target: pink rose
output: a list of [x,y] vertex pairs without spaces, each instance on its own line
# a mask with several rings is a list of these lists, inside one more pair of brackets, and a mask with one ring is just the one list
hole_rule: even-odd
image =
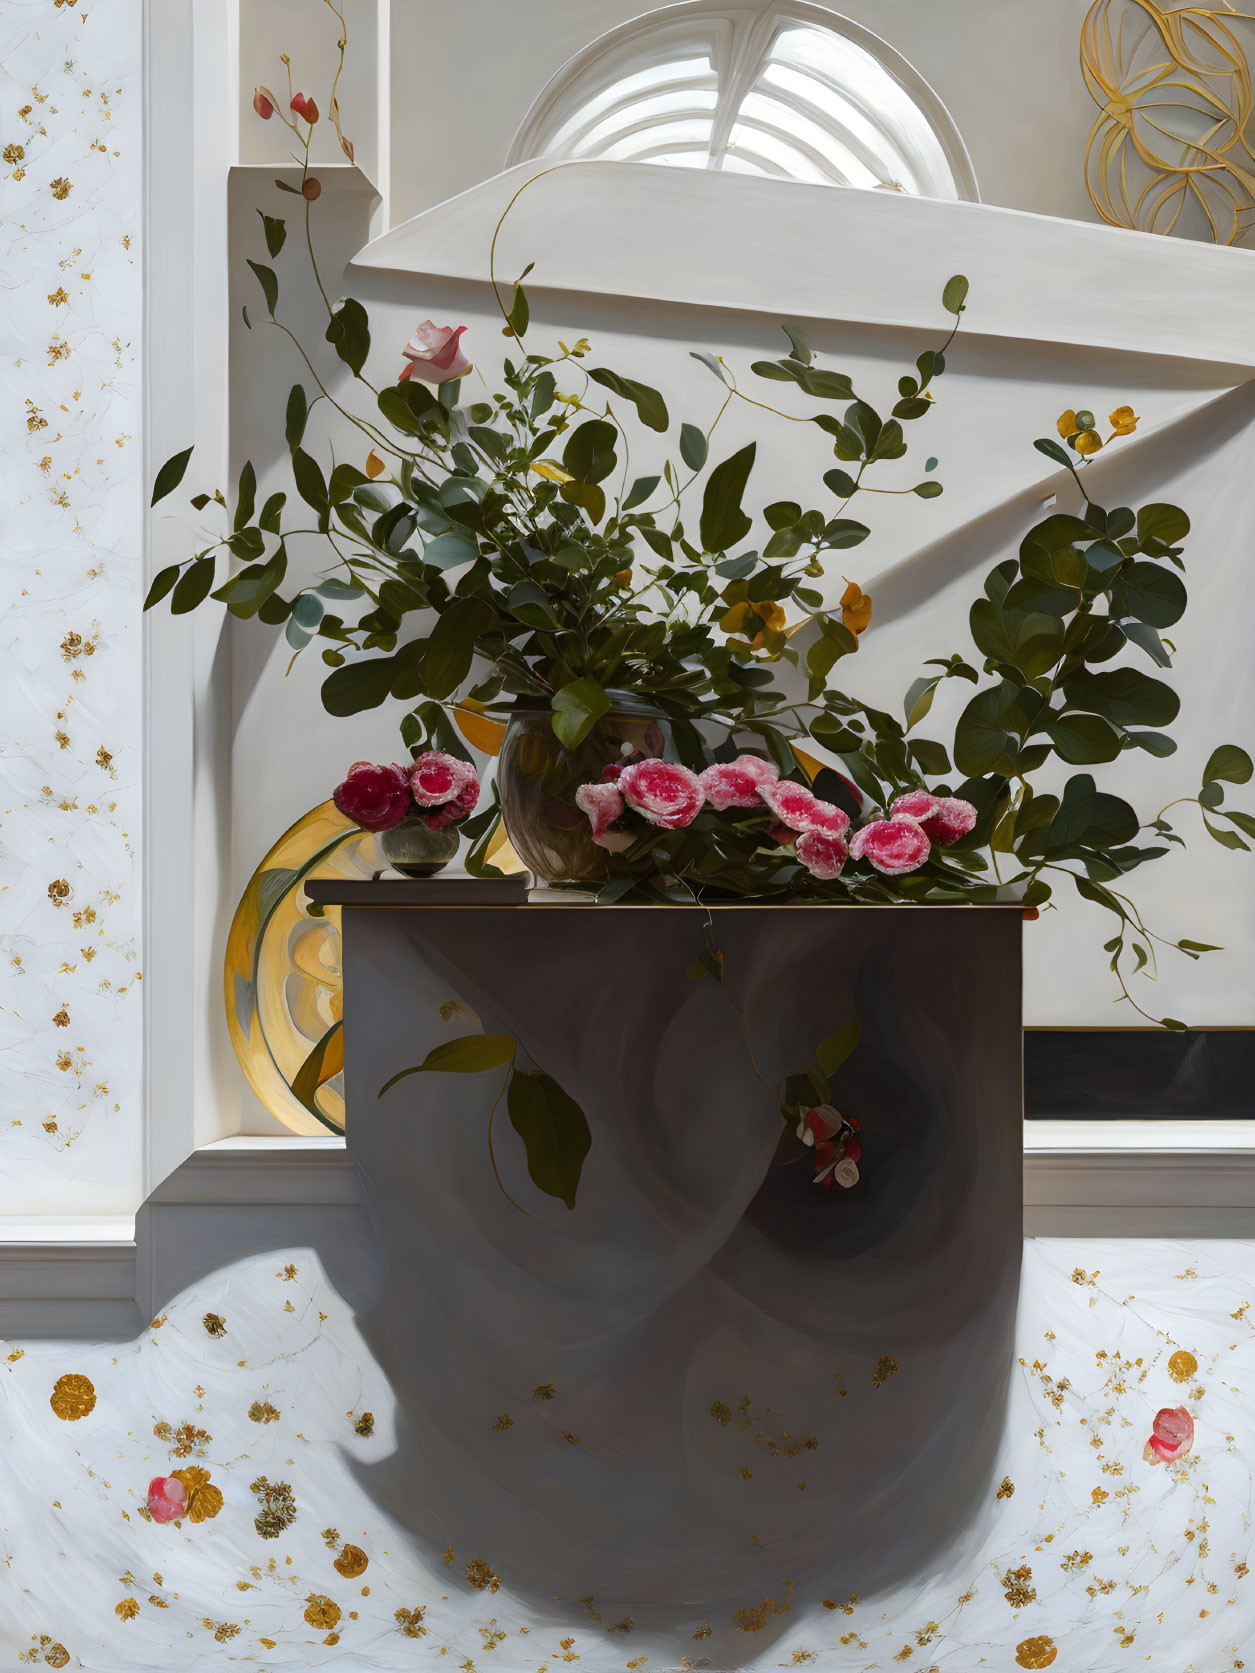
[[414,339],[407,343],[403,351],[407,364],[399,375],[398,382],[408,380],[412,375],[436,385],[459,378],[469,369],[470,364],[460,347],[460,339],[466,327],[437,327],[429,319],[417,325]]
[[809,830],[802,833],[797,840],[796,851],[797,857],[813,877],[824,881],[831,880],[839,876],[848,855],[847,845],[841,836],[818,830]]
[[422,807],[442,807],[458,798],[463,792],[473,786],[474,794],[467,811],[473,808],[478,797],[479,785],[475,770],[470,764],[444,752],[432,750],[421,753],[415,758],[409,771],[409,787],[415,802]]
[[616,782],[625,769],[626,763],[621,761],[604,764],[601,770],[601,774],[603,781]]
[[259,84],[255,87],[252,101],[255,112],[264,120],[268,120],[273,116],[276,106],[276,102],[272,93],[265,87]]
[[297,116],[308,122],[311,126],[319,120],[319,111],[314,99],[298,92],[291,99],[290,107]]
[[886,875],[900,875],[917,870],[927,860],[930,850],[930,842],[922,827],[912,818],[901,816],[871,821],[856,832],[849,845],[849,855],[856,860],[865,859],[876,869]]
[[396,766],[379,766],[359,761],[351,766],[344,780],[333,793],[333,801],[340,811],[368,831],[383,831],[397,826],[411,810],[411,795],[405,772]]
[[629,765],[619,777],[618,787],[629,805],[651,824],[667,830],[681,829],[692,823],[703,805],[704,795],[698,776],[683,765],[650,759]]
[[841,836],[849,828],[850,820],[844,811],[817,798],[809,788],[794,781],[782,780],[777,782],[766,782],[759,786],[759,795],[780,822],[798,832],[821,831],[832,836]]
[[187,1510],[187,1491],[184,1483],[175,1477],[155,1476],[149,1483],[147,1495],[147,1508],[155,1521],[165,1523],[181,1518]]
[[705,769],[698,777],[707,801],[719,812],[731,807],[748,808],[763,805],[759,790],[762,784],[776,781],[779,775],[776,766],[757,757],[742,755],[730,763],[716,763]]
[[478,778],[473,773],[471,778],[450,802],[435,807],[421,815],[425,824],[434,831],[438,831],[463,820],[472,812],[479,799],[480,789]]
[[890,808],[890,816],[906,816],[917,821],[932,841],[944,846],[952,843],[970,832],[974,827],[978,817],[976,808],[964,799],[952,797],[937,797],[926,791],[912,791],[897,798]]
[[832,1106],[826,1104],[809,1108],[802,1117],[796,1131],[801,1142],[809,1147],[831,1140],[841,1127],[843,1119]]
[[834,1165],[833,1176],[838,1184],[845,1188],[850,1188],[858,1182],[860,1176],[856,1163],[848,1155]]
[[1186,1407],[1162,1408],[1154,1418],[1151,1436],[1144,1450],[1144,1459],[1149,1463],[1172,1462],[1190,1452],[1194,1436],[1194,1422]]
[[766,833],[769,839],[777,845],[786,848],[793,848],[797,841],[798,833],[787,826],[777,822],[770,825]]
[[[610,829],[626,812],[626,803],[616,783],[586,783],[578,787],[575,796],[576,804],[590,821],[592,840],[599,846],[614,851],[630,845],[634,838],[625,832],[615,833]],[[619,841],[624,837],[628,838],[626,842]]]
[[845,1158],[853,1162],[860,1161],[862,1154],[861,1144],[856,1137],[851,1137],[845,1141],[844,1150]]

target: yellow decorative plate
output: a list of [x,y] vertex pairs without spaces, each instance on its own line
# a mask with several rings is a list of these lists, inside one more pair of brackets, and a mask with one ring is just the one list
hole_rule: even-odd
[[[328,801],[311,810],[283,834],[263,859],[240,900],[229,932],[225,962],[225,1007],[232,1045],[250,1086],[271,1114],[296,1133],[311,1135],[345,1132],[342,1066],[340,907],[322,908],[310,902],[303,888],[305,879],[368,879],[390,869],[375,835],[359,828]],[[499,825],[487,851],[487,859],[503,871],[523,870]]]

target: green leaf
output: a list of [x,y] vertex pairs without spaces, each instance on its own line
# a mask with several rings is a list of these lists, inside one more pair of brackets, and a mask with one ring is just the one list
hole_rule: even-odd
[[291,463],[295,484],[303,500],[319,513],[326,512],[329,504],[327,487],[320,466],[308,453],[299,447],[292,451]]
[[999,685],[978,693],[965,708],[956,726],[954,742],[954,759],[958,770],[971,777],[981,777],[989,773],[1010,774],[1013,770],[1019,740],[1007,723],[1015,703],[1019,688],[1005,681]]
[[279,491],[268,496],[258,519],[258,527],[268,533],[280,534],[281,514],[287,498],[286,493]]
[[574,481],[561,484],[559,491],[561,496],[567,503],[575,505],[586,512],[591,522],[596,525],[602,521],[606,508],[606,498],[604,490],[598,485],[579,481]]
[[181,565],[175,564],[164,568],[154,577],[145,599],[143,607],[145,612],[169,593],[179,579]]
[[277,304],[279,290],[277,277],[272,269],[249,259],[248,264],[258,279],[262,289],[270,315],[274,316]]
[[941,676],[918,677],[909,688],[904,701],[904,710],[907,728],[910,729],[927,715],[932,706],[936,688]]
[[230,607],[233,614],[243,618],[253,615],[281,583],[285,575],[287,560],[285,548],[281,545],[267,562],[250,565],[229,579],[213,596]]
[[454,528],[427,541],[423,548],[422,561],[441,570],[449,570],[474,561],[478,556],[478,544],[475,536],[468,529]]
[[496,620],[494,608],[484,599],[473,595],[456,598],[442,610],[431,633],[422,663],[423,685],[430,698],[444,698],[451,694],[469,674],[475,651],[475,643],[480,634],[486,633]]
[[232,527],[237,533],[245,528],[251,521],[256,503],[256,475],[251,461],[246,461],[240,473],[237,497],[237,506]]
[[591,1147],[591,1134],[584,1112],[553,1078],[541,1072],[516,1071],[511,1078],[507,1096],[509,1120],[525,1145],[529,1175],[539,1190],[564,1202],[568,1209],[574,1209],[584,1160]]
[[1212,752],[1204,769],[1202,783],[1206,783],[1221,780],[1239,784],[1248,782],[1252,778],[1253,766],[1251,756],[1238,746],[1222,745]]
[[154,505],[176,488],[183,478],[194,447],[189,447],[165,461],[158,473],[154,485],[150,506]]
[[824,474],[823,481],[836,496],[844,500],[849,499],[857,490],[857,485],[853,477],[848,472],[834,468]]
[[690,351],[690,356],[706,366],[722,383],[727,384],[727,378],[724,370],[717,357],[707,351]]
[[1209,834],[1216,842],[1227,849],[1249,851],[1249,845],[1242,840],[1235,832],[1223,830],[1213,825],[1204,816],[1204,823]]
[[951,764],[947,752],[943,746],[935,741],[924,739],[912,739],[908,745],[909,753],[921,772],[931,776],[938,777],[949,773]]
[[824,1039],[817,1048],[816,1061],[821,1072],[829,1078],[833,1077],[849,1058],[857,1047],[861,1037],[861,1024],[856,1018],[839,1030]]
[[945,309],[957,317],[964,309],[969,287],[967,278],[961,275],[955,275],[948,280],[943,290],[942,304]]
[[841,550],[851,548],[860,544],[870,535],[870,528],[853,519],[838,518],[830,521],[823,527],[822,534],[823,544],[828,548]]
[[813,358],[813,353],[800,334],[790,325],[782,322],[782,329],[789,341],[793,357],[804,364],[809,365]]
[[325,335],[327,341],[333,344],[340,359],[350,366],[355,374],[360,374],[369,353],[370,339],[367,313],[361,303],[350,297],[344,300],[329,321]]
[[1066,450],[1057,442],[1048,438],[1037,438],[1033,444],[1036,449],[1054,461],[1068,468],[1072,468],[1072,461]]
[[708,453],[707,437],[701,429],[689,423],[684,423],[681,428],[680,445],[680,453],[683,461],[692,471],[698,471],[704,466]]
[[337,1021],[327,1030],[308,1055],[291,1082],[291,1092],[307,1110],[321,1121],[326,1121],[323,1112],[317,1107],[316,1096],[321,1086],[341,1072],[344,1065],[344,1048],[341,1022]]
[[631,401],[635,406],[641,422],[656,432],[665,432],[669,424],[669,417],[666,405],[660,393],[648,386],[607,369],[592,369],[588,374],[591,379],[620,397]]
[[1154,503],[1138,509],[1136,526],[1139,543],[1144,545],[1148,540],[1156,540],[1168,545],[1175,545],[1188,534],[1191,526],[1188,516],[1178,507],[1163,503]]
[[1119,725],[1143,725],[1158,729],[1170,724],[1177,716],[1180,706],[1179,696],[1170,687],[1129,666],[1097,673],[1084,669],[1064,681],[1064,691],[1070,706],[1104,715]]
[[1158,630],[1169,627],[1179,620],[1187,606],[1187,592],[1176,573],[1153,562],[1141,561],[1132,563],[1120,575],[1112,591],[1111,613],[1116,616],[1130,616]]
[[714,468],[706,482],[700,522],[700,536],[703,550],[708,553],[724,552],[744,537],[752,527],[751,519],[741,511],[741,500],[756,456],[756,443],[751,443]]
[[1177,742],[1165,735],[1153,732],[1128,731],[1125,736],[1136,745],[1157,758],[1166,758],[1177,751]]
[[940,496],[943,492],[943,485],[938,481],[933,479],[923,481],[913,487],[912,492],[921,498],[928,499]]
[[643,503],[650,498],[656,489],[660,480],[659,475],[651,475],[635,479],[621,509],[626,512]]
[[271,217],[259,209],[258,214],[263,219],[265,239],[269,255],[273,258],[277,257],[283,247],[286,237],[286,226],[283,220]]
[[563,455],[563,466],[579,483],[596,484],[606,478],[615,468],[616,460],[615,446],[619,435],[614,425],[605,420],[593,419],[579,425],[568,440]]
[[526,295],[521,284],[515,283],[512,304],[507,317],[507,322],[511,331],[516,339],[521,339],[527,331],[530,321],[530,310]]
[[290,450],[295,450],[302,441],[307,421],[308,407],[305,391],[301,385],[297,384],[291,388],[286,407],[285,426],[286,442]]
[[216,564],[213,557],[207,556],[198,559],[185,570],[175,586],[171,603],[171,613],[177,615],[191,612],[206,598],[213,584]]
[[1137,814],[1121,799],[1097,790],[1093,777],[1088,774],[1078,774],[1069,779],[1058,810],[1048,827],[1047,842],[1049,847],[1063,847],[1085,842],[1105,848],[1131,841],[1136,835],[1138,828]]
[[349,716],[381,705],[391,694],[391,688],[397,673],[396,658],[389,656],[380,658],[367,658],[345,663],[334,670],[324,681],[321,688],[322,703],[327,712],[338,717]]
[[1057,752],[1065,762],[1075,765],[1105,763],[1115,760],[1122,748],[1121,738],[1108,723],[1097,715],[1065,713],[1044,728]]
[[482,1073],[513,1062],[517,1047],[515,1037],[503,1034],[472,1034],[441,1042],[429,1052],[422,1063],[403,1070],[389,1078],[379,1090],[378,1099],[406,1076],[424,1072]]
[[611,700],[602,687],[589,678],[581,678],[566,685],[555,692],[551,700],[553,731],[565,749],[574,750],[582,743],[598,719],[611,709]]

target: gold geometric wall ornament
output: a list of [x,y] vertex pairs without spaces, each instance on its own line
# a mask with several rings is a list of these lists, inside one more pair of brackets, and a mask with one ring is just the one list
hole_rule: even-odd
[[1250,21],[1255,15],[1226,4],[1216,9],[1194,5],[1166,6],[1151,0],[1095,0],[1083,24],[1080,56],[1086,83],[1100,111],[1089,136],[1085,160],[1087,188],[1098,214],[1111,224],[1151,232],[1177,234],[1220,243],[1237,244],[1255,229],[1255,158],[1248,129],[1253,109],[1251,72],[1242,40],[1224,19]]
[[[285,832],[265,856],[240,899],[229,931],[224,968],[224,1001],[231,1042],[249,1085],[267,1110],[292,1131],[308,1136],[345,1132],[342,1066],[340,907],[322,908],[310,902],[303,889],[305,879],[369,879],[389,869],[376,835],[359,828],[328,801],[312,809]],[[500,825],[485,857],[507,873],[523,869]]]

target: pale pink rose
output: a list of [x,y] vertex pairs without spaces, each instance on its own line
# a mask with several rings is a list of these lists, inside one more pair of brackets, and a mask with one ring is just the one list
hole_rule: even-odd
[[841,836],[849,828],[850,820],[844,811],[817,798],[808,787],[789,780],[762,783],[758,793],[780,822],[799,832],[820,831],[832,836]]
[[847,1155],[834,1166],[833,1176],[842,1187],[849,1188],[856,1184],[860,1178],[858,1168],[854,1160]]
[[618,787],[630,806],[651,824],[667,830],[681,829],[692,823],[703,805],[704,795],[698,775],[680,764],[651,759],[629,765],[619,777]]
[[263,120],[268,120],[273,116],[276,106],[274,95],[265,87],[259,84],[255,87],[252,104],[255,111]]
[[311,125],[317,123],[319,116],[318,108],[314,99],[299,92],[292,97],[290,107],[297,116],[303,119]]
[[187,1491],[183,1482],[174,1477],[155,1476],[149,1483],[147,1495],[147,1508],[155,1521],[165,1523],[181,1518],[187,1511]]
[[[626,813],[626,802],[616,783],[604,782],[583,784],[577,788],[575,795],[576,804],[589,819],[593,841],[602,847],[611,848],[606,835],[624,835],[628,833],[612,833],[610,828]],[[629,835],[628,846],[633,839]]]
[[927,861],[930,850],[929,839],[918,822],[906,816],[900,816],[890,819],[874,820],[859,829],[850,841],[848,854],[856,860],[865,859],[884,875],[900,875],[915,871]]
[[1154,1418],[1151,1436],[1144,1450],[1144,1459],[1149,1463],[1172,1462],[1189,1453],[1192,1447],[1194,1435],[1194,1422],[1186,1407],[1160,1409]]
[[459,378],[470,368],[470,363],[460,348],[460,339],[467,327],[437,327],[428,319],[417,325],[414,338],[403,349],[407,364],[399,375],[398,382],[408,380],[412,375],[436,385]]
[[415,758],[409,771],[409,785],[414,801],[422,807],[441,807],[453,801],[471,786],[475,786],[475,800],[478,796],[478,779],[474,769],[470,764],[444,752],[432,750],[421,753]]
[[831,1140],[843,1124],[840,1114],[829,1104],[809,1108],[802,1116],[797,1127],[797,1136],[807,1147],[813,1147],[818,1143]]
[[890,809],[891,816],[905,816],[915,819],[932,841],[944,846],[952,843],[970,832],[974,827],[978,817],[976,808],[964,799],[952,797],[938,797],[921,790],[908,793],[895,799]]
[[350,767],[345,779],[333,793],[334,805],[345,815],[366,830],[377,832],[392,828],[399,824],[411,810],[411,795],[405,772],[399,767],[357,762]]
[[812,876],[823,881],[831,880],[839,876],[848,855],[847,845],[842,836],[818,830],[807,830],[798,837],[796,848],[797,857]]
[[450,802],[434,807],[420,816],[429,829],[438,831],[467,818],[477,804],[481,792],[477,776],[473,773],[470,779]]
[[704,795],[711,806],[719,812],[731,807],[748,808],[761,806],[760,786],[778,779],[778,769],[772,764],[757,757],[741,755],[731,763],[716,763],[705,769],[699,776]]

